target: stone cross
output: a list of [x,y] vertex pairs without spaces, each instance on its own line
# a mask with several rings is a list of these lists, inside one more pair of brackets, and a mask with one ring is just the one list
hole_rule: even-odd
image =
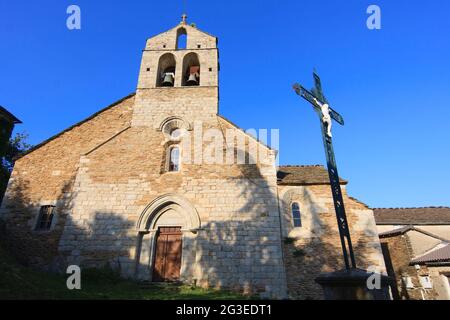
[[344,203],[334,153],[332,142],[332,136],[331,131],[332,119],[339,123],[340,125],[344,125],[344,121],[341,115],[332,109],[328,104],[323,94],[321,84],[320,78],[315,71],[313,74],[315,86],[311,93],[299,84],[294,84],[293,88],[297,94],[313,105],[314,109],[319,116],[321,124],[323,141],[325,149],[328,170],[332,194],[336,213],[337,221],[346,269],[356,268],[356,264],[348,225],[346,216]]
[[184,14],[182,14],[182,24],[186,24],[187,22],[187,16],[184,12]]

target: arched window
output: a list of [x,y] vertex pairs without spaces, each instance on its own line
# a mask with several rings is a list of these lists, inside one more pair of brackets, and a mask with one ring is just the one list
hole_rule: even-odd
[[160,57],[158,67],[157,81],[156,86],[159,87],[173,87],[175,82],[175,77],[176,63],[175,56],[170,53],[166,53]]
[[175,172],[179,171],[180,167],[180,151],[178,146],[174,146],[169,149],[168,169],[169,172]]
[[191,53],[186,54],[184,58],[183,59],[183,71],[182,86],[199,86],[200,84],[200,64],[199,59],[197,54],[193,52],[189,52]]
[[292,212],[293,222],[294,227],[300,227],[302,226],[301,219],[301,214],[299,205],[297,202],[293,202],[291,208]]
[[187,33],[185,28],[179,28],[177,31],[177,40],[176,49],[179,50],[183,50],[187,48]]

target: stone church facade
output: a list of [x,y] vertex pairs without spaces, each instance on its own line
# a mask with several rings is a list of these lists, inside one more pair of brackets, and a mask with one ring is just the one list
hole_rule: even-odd
[[[143,53],[137,91],[35,147],[16,162],[0,212],[4,227],[2,238],[9,243],[20,258],[27,264],[60,272],[72,264],[88,267],[110,266],[126,277],[149,281],[183,281],[205,287],[224,288],[275,298],[322,299],[322,290],[313,280],[321,273],[343,268],[337,224],[326,170],[320,166],[276,166],[276,152],[245,133],[218,113],[219,93],[219,71],[217,38],[188,25],[184,20],[174,28],[149,39]],[[345,194],[346,181],[341,181],[358,267],[386,272],[372,209]],[[224,147],[217,148],[217,136],[205,137],[211,132],[218,133]],[[178,39],[187,35],[186,48],[180,48]],[[214,154],[214,158],[225,161],[210,161],[206,154]],[[245,158],[244,162],[235,161],[239,154]],[[252,150],[258,150],[258,155],[254,160]]]

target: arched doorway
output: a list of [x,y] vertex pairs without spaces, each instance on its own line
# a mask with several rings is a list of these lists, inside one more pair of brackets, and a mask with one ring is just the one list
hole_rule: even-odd
[[136,262],[136,272],[138,278],[156,282],[167,281],[174,281],[183,280],[189,277],[189,269],[195,259],[195,240],[197,232],[200,227],[200,220],[196,210],[189,201],[177,195],[165,195],[157,198],[148,205],[141,214],[136,227],[139,229],[139,242],[137,247]]

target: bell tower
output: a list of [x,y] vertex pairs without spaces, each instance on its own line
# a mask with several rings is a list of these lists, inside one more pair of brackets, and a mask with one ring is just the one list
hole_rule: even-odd
[[188,24],[186,15],[183,15],[180,23],[174,28],[148,39],[143,52],[136,95],[135,110],[133,120],[133,126],[156,126],[163,116],[178,116],[191,119],[195,114],[199,117],[216,115],[218,111],[218,80],[219,66],[218,59],[217,38],[200,30],[193,24]]

